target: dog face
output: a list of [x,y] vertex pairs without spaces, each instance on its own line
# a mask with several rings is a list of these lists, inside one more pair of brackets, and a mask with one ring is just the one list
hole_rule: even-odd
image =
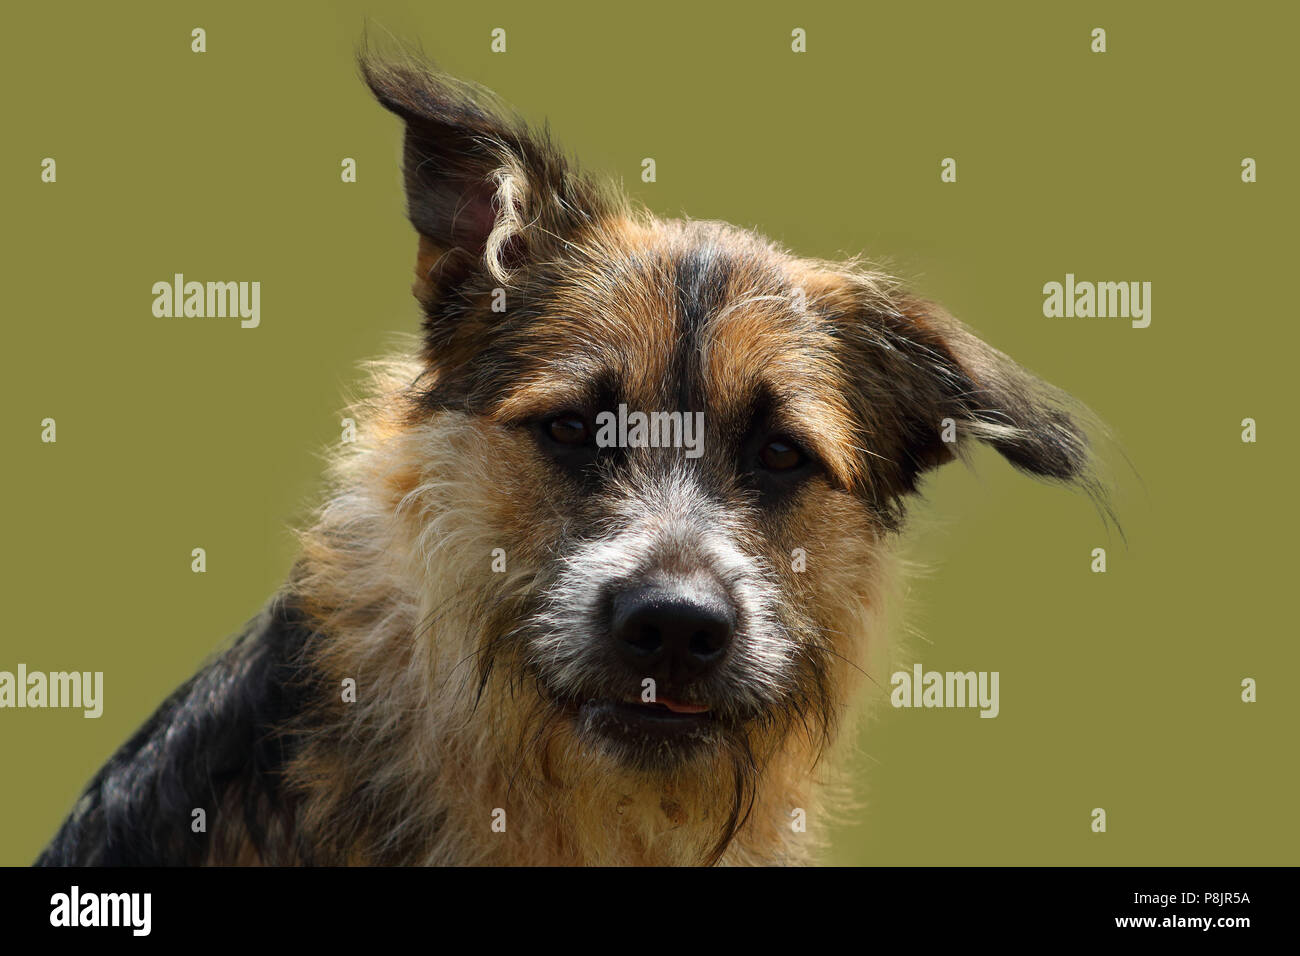
[[954,457],[965,441],[986,440],[1022,470],[1047,478],[1084,481],[1087,445],[1066,397],[1035,379],[936,307],[906,294],[892,280],[849,264],[800,259],[749,232],[713,222],[659,221],[571,167],[552,147],[473,90],[422,69],[364,64],[365,77],[380,101],[406,122],[405,173],[410,218],[419,233],[415,291],[425,313],[422,371],[410,393],[409,426],[436,421],[464,447],[464,469],[476,476],[480,536],[499,545],[525,584],[494,600],[487,580],[480,602],[482,626],[466,652],[479,662],[480,695],[505,673],[509,696],[489,695],[530,747],[550,753],[558,746],[585,773],[663,779],[744,793],[767,766],[793,754],[814,762],[848,701],[882,595],[886,546],[923,472]]

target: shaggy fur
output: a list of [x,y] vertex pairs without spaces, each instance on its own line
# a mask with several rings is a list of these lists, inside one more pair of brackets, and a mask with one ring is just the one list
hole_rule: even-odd
[[[369,396],[356,409],[360,437],[334,459],[331,490],[284,589],[227,652],[176,693],[95,778],[41,863],[669,864],[806,862],[813,858],[823,805],[835,788],[833,744],[851,715],[868,650],[883,639],[893,543],[922,474],[981,439],[1029,474],[1095,488],[1078,408],[939,310],[860,264],[804,260],[749,232],[716,222],[661,221],[585,174],[483,93],[419,65],[363,63],[363,75],[381,103],[405,121],[405,190],[418,239],[415,293],[425,312],[423,336],[406,357],[377,366]],[[635,699],[642,676],[619,666],[609,651],[609,604],[635,584],[706,580],[735,608],[736,630],[722,663],[701,677],[665,672],[660,692],[710,708],[687,738],[657,741],[606,717],[605,703]],[[634,410],[704,411],[707,442],[698,460],[671,449],[558,444],[549,429],[559,415],[587,421],[621,403]],[[772,445],[799,451],[795,467],[770,467]],[[191,832],[192,809],[206,808],[207,832]],[[796,808],[815,822],[807,834],[790,827]]]

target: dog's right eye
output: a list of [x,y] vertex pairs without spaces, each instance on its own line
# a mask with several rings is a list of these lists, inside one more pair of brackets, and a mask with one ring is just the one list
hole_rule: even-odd
[[595,432],[588,417],[576,412],[565,412],[535,421],[534,427],[540,447],[558,466],[576,476],[587,475],[600,456],[595,437]]
[[590,437],[590,429],[583,417],[573,414],[563,414],[550,419],[545,423],[544,429],[549,438],[559,444],[569,446],[576,446],[586,444]]

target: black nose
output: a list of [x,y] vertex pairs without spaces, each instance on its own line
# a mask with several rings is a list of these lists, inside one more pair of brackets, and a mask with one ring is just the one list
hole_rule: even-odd
[[736,621],[735,609],[719,585],[643,586],[619,592],[613,600],[612,633],[619,655],[640,674],[685,679],[702,676],[722,659],[734,633]]

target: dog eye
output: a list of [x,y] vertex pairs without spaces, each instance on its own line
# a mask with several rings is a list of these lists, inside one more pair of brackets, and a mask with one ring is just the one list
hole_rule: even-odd
[[590,429],[583,418],[575,414],[563,414],[553,418],[546,422],[545,429],[548,436],[554,441],[563,445],[578,445],[585,444],[590,436]]
[[798,446],[787,440],[780,438],[775,438],[767,442],[759,452],[759,460],[765,469],[775,472],[786,472],[794,470],[807,463],[808,457]]

